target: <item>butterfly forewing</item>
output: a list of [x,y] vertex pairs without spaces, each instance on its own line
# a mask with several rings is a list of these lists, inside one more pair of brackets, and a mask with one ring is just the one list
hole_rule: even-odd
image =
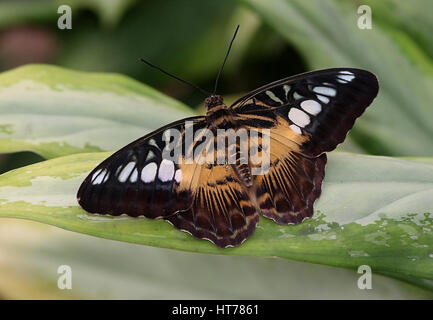
[[307,138],[302,144],[302,152],[309,156],[317,156],[324,152],[331,151],[344,140],[347,133],[353,126],[354,122],[364,111],[376,96],[378,92],[378,82],[376,76],[365,70],[350,68],[339,68],[316,71],[295,76],[275,82],[255,90],[233,104],[231,108],[236,112],[252,118],[262,116],[259,120],[263,126],[267,125],[272,128],[275,124],[275,117],[280,116],[286,120],[289,128],[296,134]]
[[[179,210],[187,209],[192,203],[194,190],[190,182],[192,173],[195,168],[194,164],[187,164],[181,159],[164,159],[163,150],[169,142],[174,143],[174,141],[168,141],[166,133],[174,129],[181,133],[185,133],[185,123],[190,122],[197,127],[205,127],[204,117],[194,117],[175,122],[157,130],[142,138],[135,141],[118,151],[100,164],[91,172],[82,184],[77,195],[79,203],[86,211],[93,213],[116,215],[126,214],[135,217],[143,215],[149,218],[165,217]],[[185,152],[181,152],[180,157],[184,156]],[[182,139],[178,143],[182,143],[186,140]]]
[[262,215],[272,219],[279,224],[298,223],[313,215],[313,204],[320,195],[322,182],[325,172],[326,156],[324,152],[332,150],[345,139],[346,134],[352,127],[356,118],[360,116],[376,96],[378,91],[378,83],[376,77],[368,71],[349,68],[342,69],[330,69],[307,73],[278,81],[257,89],[234,103],[231,108],[236,112],[238,118],[249,128],[261,127],[270,129],[270,169],[266,174],[255,176],[253,185],[255,201]]

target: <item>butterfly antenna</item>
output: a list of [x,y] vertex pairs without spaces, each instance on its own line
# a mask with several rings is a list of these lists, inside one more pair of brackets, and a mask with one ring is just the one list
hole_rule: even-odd
[[196,85],[192,83],[182,79],[168,72],[157,66],[142,58],[139,59],[139,60],[144,63],[153,68],[158,70],[163,73],[175,79],[192,87],[199,90],[200,91],[207,96],[211,95],[210,94],[210,93]]
[[235,31],[233,36],[226,54],[222,65],[218,73],[215,83],[214,92],[213,90],[213,95],[215,94],[218,86],[218,82],[223,69],[228,57],[233,43],[238,31],[239,27],[239,25],[238,25]]

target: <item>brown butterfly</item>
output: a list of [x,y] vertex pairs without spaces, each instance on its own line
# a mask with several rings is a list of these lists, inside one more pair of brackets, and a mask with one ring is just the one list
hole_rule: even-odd
[[[313,204],[320,195],[327,153],[343,141],[356,120],[371,103],[378,93],[378,82],[375,75],[365,70],[350,68],[333,68],[306,73],[279,80],[261,87],[249,93],[228,107],[224,104],[221,96],[212,93],[205,101],[207,115],[183,119],[167,125],[131,143],[115,153],[96,167],[83,182],[77,194],[79,204],[89,213],[116,215],[126,214],[133,217],[162,218],[181,230],[189,233],[198,238],[209,240],[219,247],[238,246],[253,234],[259,220],[259,213],[279,224],[296,224],[313,215]],[[257,166],[249,159],[242,158],[240,140],[224,138],[224,158],[219,160],[218,151],[214,149],[210,154],[212,161],[187,161],[188,155],[197,154],[202,158],[203,153],[197,151],[217,142],[219,130],[234,132],[243,129],[248,133],[248,146],[255,145],[260,155],[267,154],[268,167],[263,174],[252,174]],[[176,156],[167,157],[167,149],[169,145],[177,147],[180,151]],[[203,141],[204,132],[210,132],[214,137]],[[194,139],[187,144],[188,132],[192,133]],[[258,133],[254,142],[251,136],[252,132]],[[231,154],[233,162],[226,161]],[[262,143],[269,140],[266,148]],[[231,48],[231,42],[224,63]],[[176,137],[171,132],[179,132]]]

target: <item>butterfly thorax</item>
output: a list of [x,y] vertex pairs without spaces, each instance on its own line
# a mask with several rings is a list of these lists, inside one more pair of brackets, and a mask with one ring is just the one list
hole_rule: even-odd
[[[212,95],[205,100],[205,105],[207,109],[206,117],[209,127],[217,134],[219,129],[235,129],[240,126],[235,119],[231,109],[228,108],[223,102],[223,98],[218,95]],[[236,172],[246,186],[249,187],[252,185],[252,180],[250,167],[246,155],[242,154],[239,140],[235,140],[236,142],[226,137],[226,142],[227,148],[226,152],[227,162],[229,158],[235,158],[235,163],[231,163]],[[230,141],[232,141],[233,145],[229,145]]]
[[224,129],[230,127],[235,124],[233,122],[233,117],[231,112],[223,102],[223,98],[218,95],[212,95],[205,99],[205,105],[207,109],[206,120],[208,124],[210,129],[214,130],[219,129]]

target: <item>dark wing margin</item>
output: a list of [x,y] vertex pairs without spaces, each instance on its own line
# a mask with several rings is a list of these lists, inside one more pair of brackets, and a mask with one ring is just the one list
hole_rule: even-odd
[[129,144],[112,155],[97,166],[85,179],[78,190],[77,197],[80,206],[88,212],[93,213],[116,215],[126,214],[133,217],[144,216],[148,218],[159,218],[169,216],[177,211],[186,209],[192,204],[192,195],[188,181],[188,173],[191,165],[184,165],[180,162],[163,159],[162,152],[167,142],[165,135],[166,130],[174,129],[184,132],[185,121],[191,121],[195,126],[202,127],[206,125],[203,117],[191,117],[171,123]]
[[370,72],[365,70],[352,68],[333,68],[306,73],[280,80],[257,89],[235,102],[230,108],[236,112],[240,117],[261,117],[260,121],[266,124],[265,119],[274,124],[276,116],[283,117],[294,133],[305,137],[301,152],[311,158],[334,149],[339,143],[343,142],[348,132],[353,126],[355,121],[366,109],[377,95],[379,86],[376,76]]

